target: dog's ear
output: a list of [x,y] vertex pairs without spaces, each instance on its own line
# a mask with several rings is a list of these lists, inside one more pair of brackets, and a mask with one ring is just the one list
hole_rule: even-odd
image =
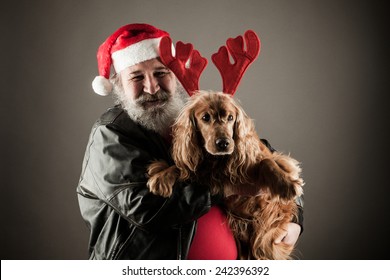
[[197,130],[197,126],[194,114],[194,113],[193,109],[192,112],[191,112],[189,117],[190,121],[190,123],[192,124],[192,128],[194,132],[195,131]]
[[197,132],[196,125],[196,121],[194,115],[194,106],[184,107],[181,113],[178,117],[174,126],[173,127],[173,141],[172,156],[178,169],[180,170],[181,174],[180,180],[184,180],[189,179],[191,173],[195,173],[199,164],[203,158],[203,154],[200,146],[198,142]]
[[[259,141],[253,137],[256,136],[253,120],[249,118],[249,117],[246,113],[242,108],[241,106],[236,103],[234,103],[234,105],[236,109],[236,118],[234,130],[234,136],[235,144],[240,145],[239,149],[245,149],[240,151],[244,153],[244,150],[248,150],[247,147],[251,147],[254,143],[253,140],[257,145],[257,141]],[[253,151],[253,148],[248,149]]]
[[238,141],[243,140],[244,140],[253,127],[252,122],[248,116],[244,111],[239,105],[235,104],[236,111],[236,115],[235,128],[234,135]]
[[234,134],[233,138],[236,146],[232,155],[229,160],[228,165],[229,170],[232,174],[236,174],[239,178],[243,178],[248,179],[248,174],[247,174],[249,166],[255,161],[256,156],[259,152],[259,140],[255,130],[253,121],[248,116],[242,108],[237,103],[233,102],[233,104],[236,109],[236,120],[234,126]]

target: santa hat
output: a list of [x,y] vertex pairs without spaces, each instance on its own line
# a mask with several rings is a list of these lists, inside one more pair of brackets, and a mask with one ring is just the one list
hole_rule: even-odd
[[118,73],[128,67],[154,58],[159,57],[159,44],[162,37],[170,35],[168,33],[153,26],[146,24],[129,24],[120,28],[110,36],[106,40],[98,49],[97,57],[99,76],[95,77],[92,83],[93,90],[98,94],[105,96],[111,93],[113,86],[109,80],[111,67],[112,65],[116,73]]

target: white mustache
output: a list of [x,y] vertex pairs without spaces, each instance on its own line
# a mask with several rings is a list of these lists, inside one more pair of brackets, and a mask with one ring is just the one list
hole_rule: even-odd
[[136,101],[136,103],[141,105],[148,102],[153,102],[160,101],[164,102],[168,100],[169,98],[169,94],[164,91],[159,91],[153,95],[149,94],[150,93],[143,92],[140,96]]

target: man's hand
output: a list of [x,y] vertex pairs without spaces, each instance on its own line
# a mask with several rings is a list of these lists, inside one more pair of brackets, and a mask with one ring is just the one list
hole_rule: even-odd
[[277,244],[278,244],[282,242],[288,245],[295,245],[299,237],[301,230],[301,226],[295,223],[288,223],[286,231],[281,235],[277,238],[275,239],[274,243]]

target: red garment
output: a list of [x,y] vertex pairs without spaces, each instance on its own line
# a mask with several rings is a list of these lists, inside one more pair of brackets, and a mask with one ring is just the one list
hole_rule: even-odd
[[190,260],[233,260],[237,259],[237,247],[232,233],[229,227],[228,227],[226,215],[219,207],[213,206],[208,213],[198,219],[197,229],[191,246],[189,251],[188,258]]

